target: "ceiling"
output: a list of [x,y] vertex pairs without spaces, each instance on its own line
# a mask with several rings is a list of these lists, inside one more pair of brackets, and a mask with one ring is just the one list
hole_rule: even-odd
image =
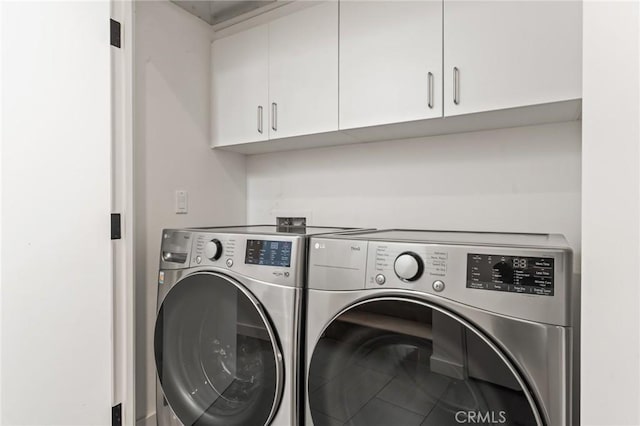
[[265,6],[275,2],[277,0],[258,0],[256,1],[248,0],[170,0],[175,4],[192,14],[198,17],[211,25],[216,25],[251,11]]

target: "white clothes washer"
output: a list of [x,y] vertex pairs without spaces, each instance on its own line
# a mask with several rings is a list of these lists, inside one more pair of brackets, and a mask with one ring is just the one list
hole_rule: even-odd
[[306,425],[369,425],[438,426],[469,424],[492,424],[568,426],[578,424],[576,334],[576,288],[572,287],[572,251],[561,235],[443,232],[388,230],[340,236],[321,236],[311,239],[309,261],[306,330]]
[[300,388],[300,349],[303,286],[305,278],[308,236],[346,231],[348,228],[306,227],[281,227],[265,225],[255,226],[163,230],[162,238],[154,344],[157,375],[157,421],[160,426],[178,425],[229,426],[267,425],[290,426],[299,424]]

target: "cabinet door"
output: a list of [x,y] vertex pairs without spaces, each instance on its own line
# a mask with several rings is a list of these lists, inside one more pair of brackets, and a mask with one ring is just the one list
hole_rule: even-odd
[[582,9],[581,1],[470,1],[444,0],[444,79],[445,115],[447,116],[581,98]]
[[338,130],[338,1],[330,1],[309,7],[269,23],[269,67],[270,121],[269,126],[271,139]]
[[212,68],[213,72],[212,105],[212,146],[219,146],[266,140],[268,139],[268,27],[263,25],[221,39],[215,40],[212,45]]
[[344,129],[438,117],[442,117],[442,1],[342,1],[340,9],[340,128]]

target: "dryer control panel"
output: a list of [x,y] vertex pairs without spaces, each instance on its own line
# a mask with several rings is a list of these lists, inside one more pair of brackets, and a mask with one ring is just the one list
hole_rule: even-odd
[[443,298],[481,309],[523,319],[559,325],[571,324],[571,296],[572,253],[569,248],[478,244],[384,241],[380,240],[352,239],[344,236],[334,238],[318,237],[311,240],[309,262],[308,286],[309,290],[334,291],[362,291],[371,295],[390,294],[400,291],[409,291],[417,297],[430,297]]
[[569,322],[569,288],[571,268],[571,254],[566,250],[519,247],[489,247],[458,244],[456,245],[383,241],[369,241],[367,266],[365,276],[365,289],[380,290],[402,289],[435,295],[487,310],[525,319],[565,324]]
[[554,296],[554,258],[548,257],[507,256],[491,254],[467,253],[467,277],[466,284],[467,288],[530,294],[549,296]]
[[415,296],[449,300],[476,308],[522,319],[558,325],[571,325],[573,290],[572,280],[573,268],[572,252],[563,237],[544,234],[518,234],[468,233],[398,230],[388,230],[339,236],[315,237],[311,239],[309,261],[308,286],[309,290],[334,291],[360,291],[372,297],[376,295],[392,295],[398,292],[409,292]]

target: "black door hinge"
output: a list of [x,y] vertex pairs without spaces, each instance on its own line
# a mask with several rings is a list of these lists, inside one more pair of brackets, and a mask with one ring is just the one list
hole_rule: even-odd
[[115,47],[120,48],[121,46],[121,26],[120,22],[110,19],[110,44]]
[[111,239],[113,240],[117,239],[121,239],[121,215],[116,213],[112,213],[111,216]]
[[121,403],[114,406],[112,408],[112,426],[122,426],[122,405]]

